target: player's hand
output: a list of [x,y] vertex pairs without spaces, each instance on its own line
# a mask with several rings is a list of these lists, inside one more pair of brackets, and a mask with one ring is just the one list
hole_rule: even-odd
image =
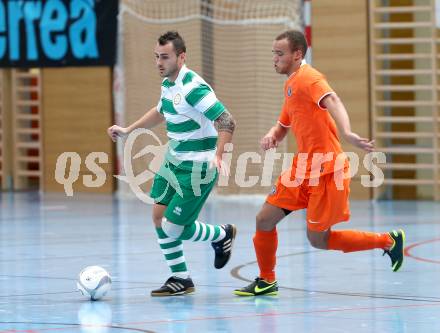
[[261,148],[265,151],[272,148],[276,148],[278,146],[278,142],[274,136],[268,134],[262,138],[260,144]]
[[113,125],[107,129],[107,134],[109,135],[113,142],[116,142],[116,140],[118,137],[122,137],[127,135],[128,133],[128,129],[117,125]]
[[228,165],[222,160],[221,156],[216,155],[214,159],[210,162],[210,168],[217,168],[218,171],[220,175],[228,177],[229,175],[230,174]]
[[370,140],[366,138],[361,138],[358,134],[351,132],[345,136],[345,138],[349,143],[368,152],[370,152],[374,151],[374,140]]

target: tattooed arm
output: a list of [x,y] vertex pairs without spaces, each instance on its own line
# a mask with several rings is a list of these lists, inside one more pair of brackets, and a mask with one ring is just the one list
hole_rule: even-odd
[[235,121],[232,117],[232,116],[226,109],[215,121],[215,125],[219,133],[220,132],[227,132],[231,134],[232,135],[235,129],[236,122]]
[[224,152],[224,148],[226,144],[231,142],[233,133],[235,129],[236,123],[231,114],[226,110],[214,121],[216,129],[217,127],[218,135],[217,148],[216,157],[213,162],[213,163],[217,168],[223,175],[228,175],[229,173],[225,166],[222,163],[222,156]]

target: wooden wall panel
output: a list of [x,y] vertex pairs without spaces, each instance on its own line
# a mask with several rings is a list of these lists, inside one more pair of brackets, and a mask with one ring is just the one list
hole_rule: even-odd
[[[106,133],[106,129],[112,124],[112,99],[111,72],[110,68],[100,67],[93,68],[86,67],[82,68],[63,68],[43,69],[43,90],[44,168],[45,191],[64,191],[64,187],[56,182],[54,174],[58,156],[64,152],[77,152],[82,160],[79,178],[73,186],[74,192],[112,193],[114,186],[113,144]],[[106,180],[103,186],[96,188],[88,188],[83,185],[83,175],[92,175],[95,180],[94,174],[85,166],[85,159],[90,152],[105,152],[108,156],[108,163],[99,165],[106,171]]]
[[12,125],[11,114],[11,71],[7,69],[2,69],[0,72],[2,82],[1,87],[1,116],[1,149],[1,164],[2,162],[1,171],[1,190],[11,190],[12,186],[13,168],[12,169],[13,151],[13,147],[11,137],[11,129]]
[[[330,84],[345,104],[351,119],[352,130],[362,136],[369,137],[369,125],[370,120],[369,111],[368,50],[367,1],[341,0],[337,1],[327,0],[312,0],[312,44],[313,50],[312,57],[313,61],[312,65],[325,74]],[[366,175],[367,171],[360,166],[358,174],[352,179],[351,198],[356,199],[367,199],[371,197],[369,189],[360,185],[360,175]],[[349,144],[343,143],[344,151],[352,151],[359,154],[361,162],[364,154]]]

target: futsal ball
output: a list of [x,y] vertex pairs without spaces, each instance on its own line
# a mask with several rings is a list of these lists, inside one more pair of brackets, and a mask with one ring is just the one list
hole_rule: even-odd
[[85,296],[89,298],[94,301],[101,298],[110,290],[111,286],[111,277],[107,271],[103,268],[99,266],[88,266],[81,271],[78,278],[77,285],[78,290]]

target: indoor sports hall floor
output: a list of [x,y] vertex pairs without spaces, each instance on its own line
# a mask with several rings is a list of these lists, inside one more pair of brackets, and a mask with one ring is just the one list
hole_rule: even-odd
[[[440,204],[432,202],[352,202],[352,222],[339,227],[381,231],[387,231],[397,227],[405,228],[407,238],[407,256],[400,272],[392,273],[388,257],[382,257],[380,250],[347,254],[317,250],[309,246],[306,239],[302,212],[293,214],[279,227],[278,278],[281,287],[278,297],[242,298],[232,295],[232,290],[248,283],[258,274],[252,243],[255,215],[264,197],[219,199],[211,198],[201,215],[200,220],[215,223],[235,223],[239,230],[231,262],[221,271],[213,268],[213,251],[208,243],[185,243],[185,251],[197,292],[193,295],[168,298],[151,298],[148,291],[161,285],[169,275],[157,244],[150,218],[151,207],[138,200],[119,200],[105,195],[76,195],[72,198],[60,195],[46,195],[40,198],[37,193],[1,193],[0,198],[0,332],[241,332],[357,332],[439,332],[440,321]],[[77,292],[75,280],[79,271],[87,265],[101,265],[111,273],[114,281],[110,292],[102,301],[90,302]]]

